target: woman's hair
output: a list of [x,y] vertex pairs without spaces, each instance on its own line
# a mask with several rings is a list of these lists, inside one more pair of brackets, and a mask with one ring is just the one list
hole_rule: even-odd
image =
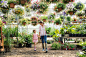
[[37,30],[33,30],[33,34],[34,32],[35,31]]
[[38,23],[43,23],[43,24],[45,23],[41,21]]

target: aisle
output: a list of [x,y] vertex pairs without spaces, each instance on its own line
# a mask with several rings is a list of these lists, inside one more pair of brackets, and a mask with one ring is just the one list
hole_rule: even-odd
[[[4,55],[0,55],[0,57],[76,57],[76,52],[77,54],[78,50],[74,50],[73,52],[73,50],[69,51],[63,50],[48,50],[48,53],[43,52],[41,47],[41,43],[38,43],[37,46],[37,51],[34,51],[34,47],[33,49],[34,46],[31,47],[33,48],[24,48],[26,47],[22,48],[12,48],[12,51],[7,53]],[[48,47],[50,47],[50,44],[48,44]]]

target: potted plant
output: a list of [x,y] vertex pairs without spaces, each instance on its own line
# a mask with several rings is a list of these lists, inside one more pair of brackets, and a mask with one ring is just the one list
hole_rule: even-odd
[[73,18],[73,20],[74,22],[72,23],[77,23],[77,19],[75,18]]
[[57,25],[61,24],[62,23],[60,18],[58,19],[56,19],[54,23]]
[[23,15],[24,14],[24,10],[22,8],[18,7],[14,9],[13,12],[15,14],[19,16],[19,15]]
[[31,21],[37,21],[39,20],[35,17],[33,17],[32,16]]
[[61,28],[60,32],[63,37],[65,33],[64,31],[64,28]]
[[54,42],[51,47],[52,47],[53,50],[57,50],[61,48],[61,44],[59,43]]
[[25,27],[26,23],[26,19],[23,19],[22,21],[22,25],[24,25]]
[[32,25],[35,26],[37,25],[37,21],[32,21]]
[[3,13],[8,13],[9,9],[10,8],[6,5],[2,6],[1,5],[1,9]]
[[43,13],[47,10],[48,6],[47,4],[42,2],[42,3],[39,4],[39,13]]
[[46,29],[46,33],[49,34],[51,30],[51,27],[47,28],[44,29]]
[[77,10],[81,10],[85,7],[84,6],[83,4],[79,2],[79,3],[76,4],[74,8],[76,8]]
[[73,2],[74,2],[74,0],[63,0],[63,3],[68,4],[66,3]]
[[68,9],[67,13],[71,15],[74,15],[77,11],[77,9],[75,8],[71,9]]
[[30,3],[31,0],[27,1],[29,0],[18,0],[19,2],[19,4],[24,5],[28,2]]
[[59,2],[59,0],[47,0],[44,2],[55,3]]
[[74,50],[75,49],[75,45],[74,44],[70,44],[68,45],[70,50]]
[[14,8],[16,4],[16,1],[9,0],[8,3],[10,8]]
[[65,9],[65,7],[66,7],[64,3],[60,3],[56,5],[55,4],[54,10],[57,12],[59,12]]
[[18,41],[18,44],[20,48],[23,47],[24,42],[25,42],[23,37],[20,37]]
[[51,13],[50,15],[49,13],[48,19],[54,19],[55,17],[55,13]]
[[43,22],[46,22],[48,18],[47,16],[41,16],[40,19],[42,19]]
[[40,9],[38,8],[40,7],[38,3],[34,3],[30,8],[34,10]]
[[32,34],[28,34],[30,35],[25,36],[25,41],[27,42],[26,47],[32,47]]
[[66,19],[68,22],[69,24],[71,20],[71,19],[72,18],[68,16]]

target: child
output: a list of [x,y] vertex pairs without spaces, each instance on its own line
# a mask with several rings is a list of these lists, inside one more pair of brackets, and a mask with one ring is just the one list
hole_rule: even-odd
[[34,32],[33,37],[34,47],[34,51],[36,51],[36,44],[38,41],[38,33],[37,35],[36,30],[33,30],[33,34]]

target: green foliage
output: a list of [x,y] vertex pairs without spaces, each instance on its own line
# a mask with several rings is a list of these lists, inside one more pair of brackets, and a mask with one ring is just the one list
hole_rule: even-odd
[[63,36],[65,32],[64,33],[64,28],[62,28],[61,27],[60,32]]
[[8,4],[12,3],[16,4],[17,2],[13,0],[9,0],[8,3]]
[[[64,3],[60,3],[56,5],[55,5],[54,9],[56,12],[60,12],[58,10],[60,7],[63,11],[65,9],[66,5]],[[61,11],[61,10],[60,9],[60,11]]]
[[39,5],[39,12],[42,13],[45,11],[46,11],[46,10],[48,7],[49,6],[45,3],[41,2]]
[[79,45],[82,46],[86,46],[86,41],[84,42],[80,42]]
[[56,50],[61,48],[61,44],[59,43],[54,42],[51,47],[52,47],[52,49]]
[[60,23],[62,23],[60,18],[58,19],[56,19],[54,23],[62,24]]
[[77,10],[81,10],[85,7],[84,6],[83,4],[79,2],[79,3],[76,4],[75,7]]
[[71,44],[67,46],[72,49],[76,47],[75,46],[74,44]]
[[54,19],[55,18],[55,14],[51,13],[50,15],[49,13],[48,19]]
[[67,21],[71,21],[71,17],[67,17],[66,19]]
[[72,0],[63,0],[63,3],[68,4],[66,3],[73,2],[73,0]]
[[46,29],[46,33],[49,34],[51,30],[51,27],[47,28]]
[[47,40],[48,45],[49,44],[52,44],[52,41],[51,40]]
[[46,16],[42,16],[40,17],[42,20],[45,19],[47,20],[49,18]]

